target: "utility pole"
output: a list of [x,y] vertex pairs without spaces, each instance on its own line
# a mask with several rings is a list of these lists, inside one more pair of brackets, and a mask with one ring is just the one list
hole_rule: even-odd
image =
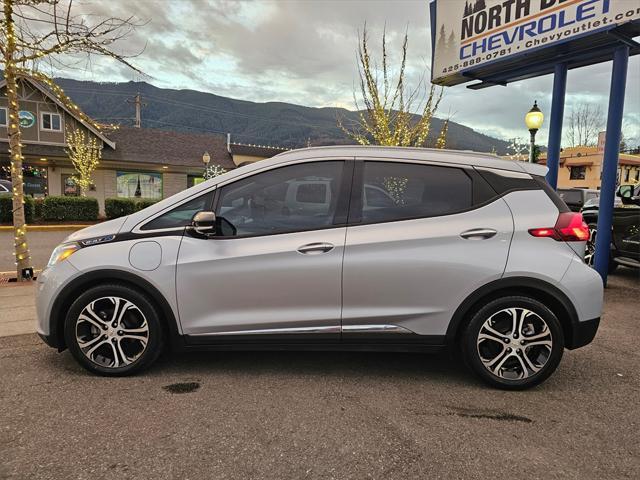
[[145,106],[147,106],[147,104],[142,102],[140,93],[139,92],[135,95],[133,100],[126,100],[127,103],[131,103],[135,105],[136,112],[135,123],[135,127],[137,128],[141,128],[141,108]]

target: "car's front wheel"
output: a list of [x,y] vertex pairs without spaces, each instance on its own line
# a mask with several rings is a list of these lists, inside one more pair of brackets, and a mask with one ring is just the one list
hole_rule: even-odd
[[76,360],[89,371],[102,375],[120,376],[132,374],[150,365],[158,356],[162,348],[163,334],[159,316],[152,302],[144,295],[126,285],[114,284],[106,284],[91,288],[78,297],[71,306],[65,320],[65,338],[67,346]]
[[494,300],[479,308],[471,319],[464,332],[462,340],[463,353],[467,364],[482,380],[491,385],[503,389],[518,390],[532,387],[546,380],[556,369],[562,357],[564,346],[563,332],[559,321],[552,311],[536,299],[524,296],[511,296]]

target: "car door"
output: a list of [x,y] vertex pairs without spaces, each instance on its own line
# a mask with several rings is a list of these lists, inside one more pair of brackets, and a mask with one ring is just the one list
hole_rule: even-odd
[[[343,268],[343,340],[348,341],[442,341],[454,310],[477,287],[503,276],[513,229],[512,217],[507,206],[474,169],[394,161],[357,161]],[[384,191],[393,201],[367,202],[362,193],[373,188]]]
[[215,343],[235,341],[282,342],[297,341],[338,341],[340,336],[341,274],[352,163],[340,159],[292,164],[257,173],[218,187],[216,194],[216,215],[223,220],[226,230],[222,235],[204,239],[186,232],[181,245],[177,263],[177,293],[179,313],[183,331],[194,342]]

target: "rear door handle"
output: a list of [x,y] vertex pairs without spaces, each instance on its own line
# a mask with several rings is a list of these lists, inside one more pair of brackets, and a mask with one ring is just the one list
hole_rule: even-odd
[[492,237],[496,235],[497,231],[493,229],[483,228],[475,228],[477,229],[472,229],[462,232],[459,236],[465,239],[487,239]]
[[318,242],[314,243],[307,244],[302,246],[297,249],[298,252],[304,254],[316,254],[325,253],[330,251],[334,248],[333,244],[325,242]]

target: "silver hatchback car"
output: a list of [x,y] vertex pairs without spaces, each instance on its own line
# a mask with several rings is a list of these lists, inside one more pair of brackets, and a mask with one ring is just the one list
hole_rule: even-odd
[[68,348],[77,361],[90,371],[105,375],[128,375],[152,364],[166,345],[174,349],[291,349],[429,351],[456,346],[473,372],[492,386],[521,390],[546,380],[558,366],[565,348],[572,349],[588,344],[597,333],[604,289],[600,277],[582,261],[589,232],[580,214],[571,212],[544,180],[545,167],[502,160],[486,154],[428,149],[340,146],[293,150],[211,179],[136,213],[74,232],[53,252],[48,266],[37,279],[38,332],[47,344],[60,350]]

